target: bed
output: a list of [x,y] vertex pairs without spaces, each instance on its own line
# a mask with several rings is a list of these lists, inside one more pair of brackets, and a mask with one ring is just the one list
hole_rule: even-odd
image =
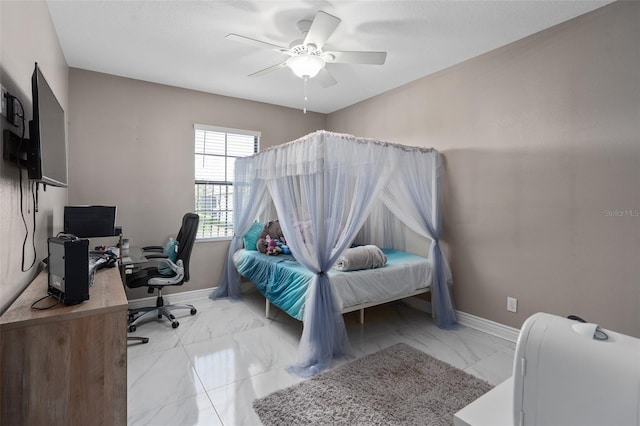
[[[253,156],[237,158],[234,163],[233,202],[233,234],[219,286],[212,293],[210,297],[240,299],[240,277],[245,274],[262,289],[263,294],[294,316],[303,318],[303,330],[298,348],[298,363],[287,370],[302,376],[314,375],[330,366],[332,360],[352,353],[342,313],[429,290],[437,325],[442,328],[454,328],[457,321],[451,290],[452,283],[446,258],[440,246],[441,231],[439,179],[443,169],[440,154],[433,148],[401,145],[382,141],[323,131],[317,131],[294,141],[270,147]],[[374,205],[380,204],[393,216],[418,235],[431,241],[427,247],[431,279],[418,284],[413,290],[405,289],[384,297],[347,300],[347,296],[338,293],[354,287],[338,283],[342,276],[331,269],[355,240],[358,233],[369,225],[383,236],[387,233],[385,216],[374,220]],[[288,275],[283,268],[291,259],[277,258],[269,260],[273,265],[258,268],[256,272],[240,271],[235,262],[255,262],[251,257],[240,259],[243,240],[257,219],[265,217],[271,208],[279,219],[287,244],[299,263],[298,269],[311,275],[306,288],[281,288],[287,280],[269,283],[261,279],[277,274]],[[365,240],[362,244],[390,248],[388,244]],[[369,282],[369,278],[357,279],[356,281]],[[384,278],[383,283],[397,278]],[[406,283],[412,280],[397,279]]]
[[[380,268],[344,272],[333,269],[328,273],[338,309],[343,313],[359,311],[359,321],[363,324],[365,308],[429,292],[432,279],[432,266],[429,259],[394,249],[381,249],[387,257],[387,264]],[[270,317],[269,310],[270,304],[277,306],[292,317],[302,321],[304,317],[305,295],[315,274],[298,263],[293,256],[284,254],[272,256],[253,250],[240,249],[234,253],[233,260],[239,273],[254,283],[266,300],[266,316]]]

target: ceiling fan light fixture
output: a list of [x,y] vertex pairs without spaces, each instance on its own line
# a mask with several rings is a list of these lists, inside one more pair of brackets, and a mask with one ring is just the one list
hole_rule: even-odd
[[325,67],[325,62],[323,58],[317,55],[301,54],[290,58],[287,62],[287,66],[294,72],[294,74],[301,78],[312,78],[316,76],[321,69]]

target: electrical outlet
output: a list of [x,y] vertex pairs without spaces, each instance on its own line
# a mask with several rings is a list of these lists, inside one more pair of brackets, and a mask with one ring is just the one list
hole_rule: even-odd
[[5,96],[7,92],[7,91],[4,87],[0,85],[0,91],[1,111],[1,115],[5,117],[7,117],[7,100]]
[[507,297],[507,311],[514,312],[512,313],[517,313],[517,298],[509,297]]

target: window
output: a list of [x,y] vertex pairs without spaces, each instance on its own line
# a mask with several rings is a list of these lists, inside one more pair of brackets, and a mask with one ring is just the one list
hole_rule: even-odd
[[234,163],[236,158],[248,156],[258,152],[260,133],[251,131],[215,127],[195,124],[195,211],[200,217],[197,239],[224,238],[233,237],[233,191]]

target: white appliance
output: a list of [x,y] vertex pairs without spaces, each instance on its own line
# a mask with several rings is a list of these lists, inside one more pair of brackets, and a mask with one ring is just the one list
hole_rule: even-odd
[[492,426],[507,425],[526,426],[535,425],[590,426],[640,426],[640,339],[635,338],[601,328],[595,324],[583,323],[544,313],[537,313],[526,320],[520,332],[515,352],[513,377],[458,412],[454,418],[454,425]]
[[534,425],[609,425],[640,425],[640,340],[608,330],[601,329],[595,324],[583,323],[544,313],[537,313],[525,321],[519,336],[514,361],[514,425]]

